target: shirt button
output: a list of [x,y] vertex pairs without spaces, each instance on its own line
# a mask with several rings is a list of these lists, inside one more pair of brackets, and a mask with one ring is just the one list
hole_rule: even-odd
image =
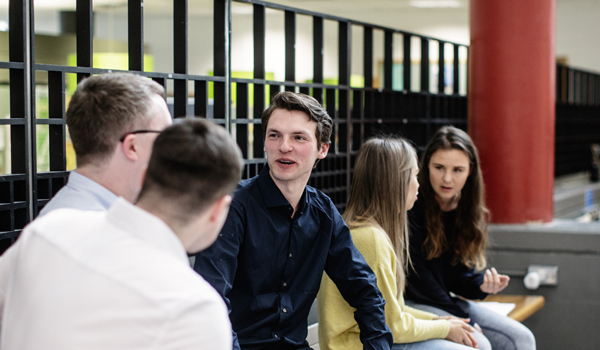
[[285,307],[282,311],[285,313],[287,313],[287,309]]
[[278,335],[276,334],[275,333],[274,338],[278,338]]
[[292,253],[290,253],[289,255],[290,259],[292,257]]
[[284,286],[282,287],[284,287],[288,286],[287,285],[286,281],[285,283],[284,281],[282,285]]

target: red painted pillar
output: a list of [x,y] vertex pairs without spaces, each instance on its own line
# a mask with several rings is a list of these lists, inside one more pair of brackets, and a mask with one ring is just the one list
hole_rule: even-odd
[[469,54],[469,132],[479,150],[486,191],[487,202],[494,223],[508,223],[547,222],[553,219],[554,149],[555,135],[555,0],[470,0],[470,22],[471,40]]

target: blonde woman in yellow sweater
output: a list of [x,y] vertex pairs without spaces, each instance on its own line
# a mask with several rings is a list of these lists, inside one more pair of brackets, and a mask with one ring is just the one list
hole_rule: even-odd
[[[412,207],[416,199],[419,185],[417,180],[418,166],[414,149],[404,139],[379,137],[367,141],[360,149],[356,159],[349,201],[343,217],[350,228],[354,243],[376,275],[378,287],[386,301],[385,310],[386,322],[394,335],[394,350],[416,349],[466,350],[478,346],[471,332],[475,331],[466,320],[453,317],[442,317],[406,306],[403,297],[406,269],[410,261],[408,254],[408,236],[406,211]],[[360,330],[354,318],[354,309],[347,304],[334,283],[324,273],[318,298],[320,348],[324,350],[350,350],[363,348],[359,335]]]

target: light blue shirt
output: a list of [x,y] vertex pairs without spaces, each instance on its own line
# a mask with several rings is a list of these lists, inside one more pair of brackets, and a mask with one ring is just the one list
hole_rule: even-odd
[[116,195],[101,185],[85,176],[80,174],[73,170],[69,176],[68,182],[44,207],[38,215],[41,216],[46,214],[51,211],[62,208],[70,208],[88,211],[107,211],[110,206],[118,199]]

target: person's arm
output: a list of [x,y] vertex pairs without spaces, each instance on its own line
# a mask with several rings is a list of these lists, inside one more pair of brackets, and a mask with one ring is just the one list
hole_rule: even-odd
[[489,294],[483,291],[480,287],[484,281],[484,274],[478,273],[472,268],[470,268],[461,263],[460,263],[452,267],[452,272],[453,276],[450,290],[454,293],[468,299],[484,299]]
[[[442,339],[448,336],[450,323],[446,320],[433,320],[437,315],[415,309],[405,306],[401,296],[401,301],[396,297],[397,293],[396,258],[392,248],[385,238],[372,231],[374,234],[365,236],[365,241],[356,242],[359,250],[366,253],[365,258],[376,274],[378,287],[386,301],[385,310],[386,321],[393,335],[394,343],[409,343],[423,341],[431,339]],[[375,256],[370,256],[370,252],[375,252]],[[371,245],[371,247],[364,247],[369,249],[362,248],[367,245]]]
[[[227,296],[232,287],[237,268],[237,257],[244,237],[245,217],[243,207],[235,201],[231,203],[227,219],[218,238],[212,246],[196,255],[194,266],[194,270],[200,274],[206,281],[210,283],[221,296],[225,302],[230,314],[231,312],[231,304]],[[234,350],[240,349],[237,334],[233,331],[233,345]]]
[[337,286],[341,294],[348,303],[356,309],[355,318],[360,329],[360,338],[365,350],[378,349],[390,349],[393,342],[393,337],[385,322],[384,300],[377,287],[375,275],[365,261],[352,242],[350,232],[332,203],[333,221],[333,233],[325,268],[327,274]]
[[429,305],[442,309],[458,317],[465,317],[467,316],[454,302],[448,292],[443,286],[434,272],[431,261],[426,260],[422,247],[425,238],[427,234],[424,221],[422,217],[411,211],[409,212],[410,228],[410,241],[409,246],[412,265],[409,269],[407,278],[406,293],[406,298],[418,303]]

